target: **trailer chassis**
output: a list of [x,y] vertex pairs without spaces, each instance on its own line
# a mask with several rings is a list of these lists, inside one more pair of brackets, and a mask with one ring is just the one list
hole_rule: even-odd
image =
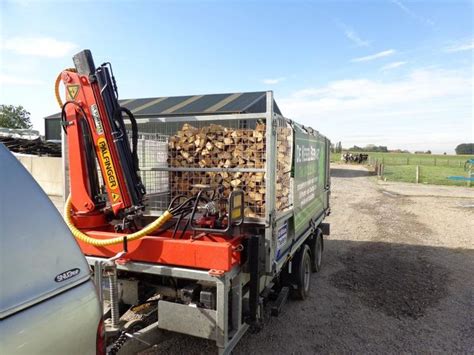
[[[163,301],[158,301],[158,321],[134,334],[133,338],[127,342],[127,348],[139,351],[156,344],[156,338],[153,334],[165,330],[207,339],[215,342],[219,354],[229,354],[252,324],[257,324],[263,313],[262,292],[271,290],[272,282],[277,275],[273,273],[259,272],[256,278],[256,284],[252,286],[251,265],[246,273],[239,264],[227,272],[220,274],[214,274],[209,271],[180,267],[132,261],[128,261],[124,263],[115,263],[116,271],[125,271],[133,273],[152,275],[212,283],[216,290],[216,303],[215,310],[201,308],[173,302]],[[283,254],[284,264],[291,262],[296,253],[315,233],[317,229],[327,230],[328,226],[324,226],[322,222],[328,211],[314,218],[313,226],[295,240],[292,246]],[[102,278],[102,266],[107,259],[98,257],[86,256],[87,261],[94,270],[94,279],[101,301],[103,301]],[[243,302],[244,298],[249,298],[249,317],[245,317]],[[260,283],[262,276],[268,279],[262,288]],[[254,294],[254,308],[252,311],[252,290]],[[148,343],[147,337],[155,343]],[[160,336],[160,341],[164,340],[165,336]]]
[[[237,265],[229,271],[221,275],[211,275],[208,271],[139,262],[130,261],[124,264],[116,265],[118,271],[126,271],[143,274],[155,275],[190,280],[212,282],[216,288],[216,310],[203,310],[205,317],[199,316],[200,308],[164,301],[159,301],[158,315],[166,318],[158,320],[157,329],[168,330],[216,341],[219,354],[229,354],[249,327],[242,318],[242,291],[243,281],[241,268]],[[88,263],[97,271],[98,265],[107,259],[87,256]],[[100,272],[95,272],[94,275],[99,294],[102,294],[102,276]],[[233,323],[229,325],[229,315],[230,315]],[[151,328],[156,332],[156,326]],[[162,302],[165,306],[160,306]],[[173,322],[170,322],[172,316]]]

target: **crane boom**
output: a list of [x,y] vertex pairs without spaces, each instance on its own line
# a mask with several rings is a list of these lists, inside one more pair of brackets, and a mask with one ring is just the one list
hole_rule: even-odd
[[136,130],[132,135],[133,151],[130,145],[123,117],[124,112],[128,115],[133,127],[134,118],[130,111],[120,107],[115,81],[110,63],[103,64],[96,69],[90,50],[84,50],[75,55],[73,59],[76,70],[65,70],[62,74],[62,80],[66,89],[67,102],[63,106],[62,117],[68,139],[70,168],[74,173],[75,178],[71,180],[71,191],[72,205],[78,215],[91,214],[104,207],[105,202],[100,190],[97,169],[97,162],[106,191],[110,207],[115,217],[124,218],[142,210],[145,190],[138,173],[138,160],[136,154]]

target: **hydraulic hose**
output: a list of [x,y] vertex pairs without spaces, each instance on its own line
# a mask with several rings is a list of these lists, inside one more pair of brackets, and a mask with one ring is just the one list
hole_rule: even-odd
[[[131,111],[124,107],[120,107],[120,113],[124,112],[125,113],[126,113],[129,118],[131,123],[132,133],[132,151],[134,166],[134,167],[137,172],[139,169],[139,163],[137,150],[138,140],[138,128],[136,120],[134,116]],[[121,128],[125,131],[124,127]]]
[[169,211],[165,211],[161,216],[151,223],[139,231],[131,234],[125,235],[118,237],[106,239],[97,239],[89,236],[78,229],[73,223],[71,214],[72,206],[71,196],[69,195],[66,201],[64,209],[64,216],[66,224],[69,228],[74,236],[76,238],[88,244],[96,246],[105,246],[123,243],[123,238],[127,236],[127,241],[131,241],[136,240],[148,235],[158,229],[162,226],[169,220],[174,216]]
[[[105,239],[98,239],[91,237],[77,228],[73,223],[71,211],[72,211],[72,204],[71,195],[69,195],[66,201],[64,209],[64,216],[66,225],[67,225],[74,237],[88,244],[96,246],[105,246],[123,243],[123,238],[126,237],[128,241],[136,240],[151,234],[162,226],[173,217],[173,214],[177,208],[166,211],[154,221],[142,229],[134,233],[113,238]],[[60,85],[62,75],[62,71],[58,76],[55,82],[55,93],[56,99],[60,107],[63,108],[63,102],[60,95],[59,85]],[[71,68],[66,69],[66,71],[76,72],[77,69]]]

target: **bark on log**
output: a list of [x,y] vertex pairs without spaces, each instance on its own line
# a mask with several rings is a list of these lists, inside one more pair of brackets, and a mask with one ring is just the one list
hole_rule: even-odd
[[[168,149],[168,166],[190,168],[264,168],[266,160],[266,125],[258,123],[254,129],[235,129],[212,124],[198,129],[187,123],[174,135],[169,138]],[[255,172],[250,173],[234,172],[170,172],[171,192],[172,196],[179,194],[190,194],[199,191],[195,184],[215,186],[220,185],[224,187],[224,193],[227,197],[234,188],[243,189],[245,196],[245,217],[264,217],[266,192],[265,185],[265,173]],[[292,161],[292,128],[277,128],[277,139],[276,206],[277,210],[282,210],[288,207],[290,199],[290,176]]]

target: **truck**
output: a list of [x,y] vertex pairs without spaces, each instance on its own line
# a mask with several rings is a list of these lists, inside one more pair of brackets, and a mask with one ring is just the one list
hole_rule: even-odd
[[[135,103],[143,108],[153,104],[162,106],[160,114],[150,118],[135,117],[130,100],[118,100],[118,91],[110,62],[96,68],[90,50],[83,50],[73,57],[75,66],[60,73],[56,81],[56,96],[61,108],[61,123],[63,130],[63,155],[68,195],[63,216],[87,260],[102,304],[109,354],[130,353],[145,348],[159,334],[164,337],[170,331],[215,341],[218,354],[229,354],[248,329],[259,331],[267,314],[278,316],[288,296],[304,300],[309,294],[311,274],[320,270],[325,236],[331,231],[324,219],[330,212],[329,140],[314,129],[297,123],[283,116],[270,91],[266,92],[161,98]],[[62,102],[59,86],[62,81],[67,101]]]

